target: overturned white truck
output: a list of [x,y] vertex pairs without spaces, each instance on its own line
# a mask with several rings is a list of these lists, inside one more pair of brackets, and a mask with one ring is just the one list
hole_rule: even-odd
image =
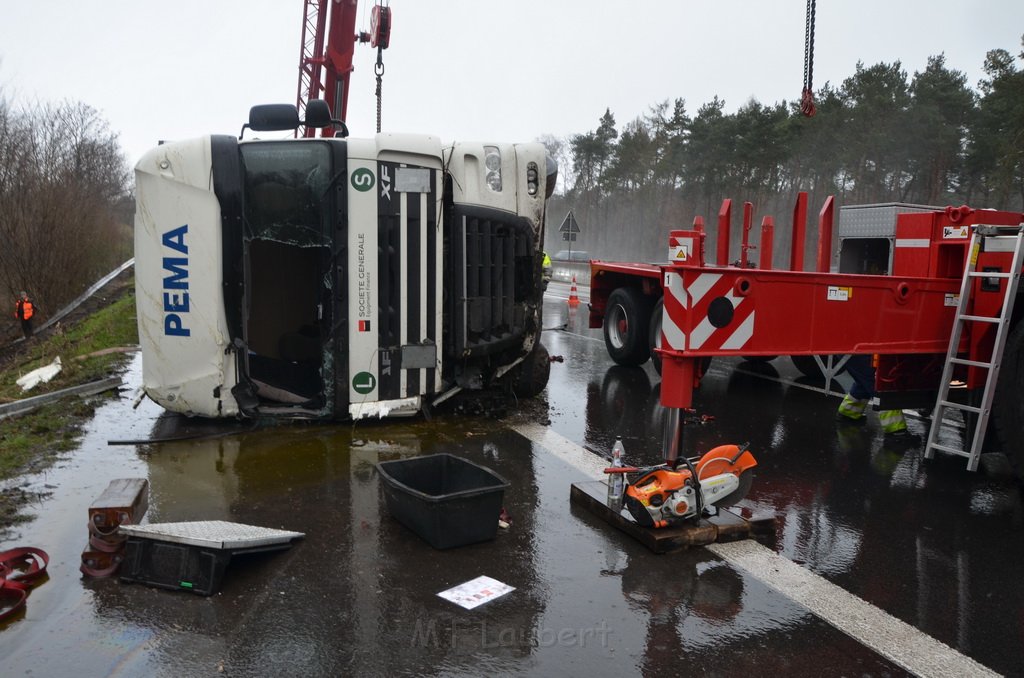
[[[534,395],[545,387],[550,362],[541,343],[543,211],[557,171],[541,144],[443,143],[432,136],[379,134],[374,139],[329,138],[250,140],[216,135],[163,144],[149,151],[136,166],[137,206],[135,232],[137,310],[145,394],[169,411],[208,417],[271,417],[341,419],[415,414],[461,390],[508,386],[521,395]],[[254,106],[247,126],[257,131],[292,129],[301,124],[293,106]],[[307,125],[323,126],[318,117],[322,107],[307,108]]]

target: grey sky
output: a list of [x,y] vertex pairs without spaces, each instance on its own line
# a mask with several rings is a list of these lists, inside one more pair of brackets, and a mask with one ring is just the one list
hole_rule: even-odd
[[[665,99],[685,98],[690,113],[717,94],[732,111],[752,97],[766,103],[799,98],[803,73],[805,0],[622,2],[595,0],[391,0],[394,19],[391,47],[384,54],[383,123],[385,131],[434,133],[443,139],[528,141],[544,134],[564,136],[593,130],[606,107],[611,109],[620,127]],[[132,164],[157,141],[213,133],[237,134],[252,104],[295,101],[303,4],[300,0],[180,0],[158,3],[145,0],[49,0],[44,4],[3,0],[0,15],[0,85],[9,101],[81,101],[99,110],[118,134]],[[852,74],[859,59],[867,65],[900,60],[909,75],[924,69],[928,56],[945,52],[948,66],[966,72],[970,86],[976,86],[986,51],[998,47],[1017,55],[1024,26],[1024,3],[1020,0],[818,0],[814,84],[837,83]],[[367,45],[358,49],[348,119],[353,136],[372,136],[376,122],[374,52]],[[357,28],[368,29],[371,0],[362,0]]]

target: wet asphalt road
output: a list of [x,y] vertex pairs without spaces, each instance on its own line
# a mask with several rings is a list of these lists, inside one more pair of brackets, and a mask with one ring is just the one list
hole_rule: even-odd
[[[598,330],[587,330],[585,303],[572,312],[557,296],[565,287],[552,284],[545,319],[544,343],[556,357],[546,395],[502,417],[441,415],[433,420],[336,426],[302,425],[146,445],[108,445],[108,441],[222,432],[199,422],[168,420],[148,401],[133,411],[131,388],[100,408],[79,449],[49,472],[22,480],[31,488],[53,492],[0,548],[30,543],[51,553],[50,578],[31,593],[25,615],[0,629],[0,665],[4,676],[379,675],[669,676],[690,675],[906,675],[906,669],[822,620],[783,591],[704,548],[659,556],[568,503],[569,484],[590,478],[576,465],[516,431],[546,429],[576,445],[603,452],[621,435],[630,464],[660,460],[659,380],[652,367],[619,369],[607,357]],[[910,419],[917,442],[899,449],[885,443],[875,420],[851,429],[835,424],[836,398],[794,383],[795,370],[784,364],[758,368],[736,362],[715,362],[695,399],[699,417],[687,425],[686,452],[691,455],[725,442],[749,442],[760,466],[746,508],[777,517],[777,534],[762,545],[998,673],[1024,676],[1024,591],[1018,576],[1024,550],[1020,493],[1015,485],[967,474],[956,460],[922,461],[925,421]],[[302,531],[307,536],[286,551],[235,558],[218,595],[206,597],[109,580],[85,580],[78,571],[88,505],[117,477],[147,477],[151,485],[149,521],[224,520]],[[503,500],[513,523],[489,542],[438,552],[392,518],[384,507],[374,462],[443,451],[486,465],[511,482]],[[514,591],[469,612],[436,596],[438,592],[484,574],[515,587]],[[125,378],[137,385],[137,363]]]

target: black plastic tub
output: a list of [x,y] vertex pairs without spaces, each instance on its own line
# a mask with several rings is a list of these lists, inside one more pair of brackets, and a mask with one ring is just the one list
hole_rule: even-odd
[[505,490],[510,484],[491,470],[462,458],[446,453],[377,463],[388,509],[392,516],[437,549],[446,549],[494,539],[496,533]]

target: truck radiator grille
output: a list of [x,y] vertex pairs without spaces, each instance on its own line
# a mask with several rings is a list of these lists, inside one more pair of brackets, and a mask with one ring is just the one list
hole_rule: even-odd
[[530,226],[508,219],[505,215],[479,214],[456,210],[450,233],[448,272],[453,279],[449,298],[452,338],[457,357],[497,352],[522,340],[525,331],[523,302],[534,292],[531,273],[534,236]]
[[[439,342],[437,283],[440,241],[437,226],[436,180],[431,174],[429,190],[381,192],[378,199],[376,296],[375,300],[377,312],[375,326],[365,328],[367,332],[376,333],[376,353],[378,392],[380,399],[391,400],[434,392],[437,385],[436,354],[430,352]],[[378,173],[380,177],[401,178],[404,172],[414,172],[419,169],[393,163],[380,163]],[[418,361],[411,358],[406,362],[408,351],[420,348]]]

